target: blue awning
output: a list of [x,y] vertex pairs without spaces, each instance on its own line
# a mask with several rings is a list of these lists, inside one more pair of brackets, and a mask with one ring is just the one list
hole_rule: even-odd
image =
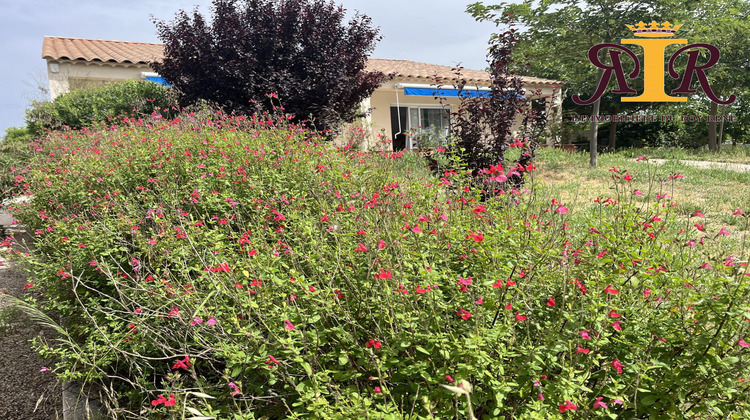
[[440,88],[442,89],[428,88],[404,87],[404,95],[421,96],[429,96],[452,97],[459,97],[459,91],[461,96],[477,97],[482,96],[488,96],[489,91],[479,90],[465,90],[461,92],[457,89],[450,89]]
[[148,76],[147,75],[146,80],[149,81],[154,82],[165,86],[170,87],[171,85],[165,81],[162,77]]
[[[466,97],[488,97],[491,92],[487,90],[467,89],[461,91],[458,89],[449,89],[443,88],[439,89],[433,88],[409,87],[404,87],[404,94],[414,96],[428,96],[451,97],[465,96]],[[519,94],[518,96],[519,100],[524,98],[524,94]]]

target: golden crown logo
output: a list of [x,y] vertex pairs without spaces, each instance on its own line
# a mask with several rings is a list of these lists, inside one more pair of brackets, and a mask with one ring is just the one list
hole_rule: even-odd
[[636,37],[661,37],[672,36],[684,25],[673,25],[667,21],[660,26],[656,21],[653,21],[648,25],[641,21],[636,26],[625,24],[633,33]]

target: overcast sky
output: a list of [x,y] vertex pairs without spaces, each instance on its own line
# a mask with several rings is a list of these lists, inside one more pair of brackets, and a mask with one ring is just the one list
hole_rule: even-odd
[[[210,0],[0,0],[0,56],[2,60],[0,67],[0,135],[9,127],[23,125],[23,114],[31,99],[45,99],[36,86],[47,85],[45,61],[41,57],[43,36],[57,36],[147,42],[160,42],[150,17],[170,21],[179,9],[191,10],[196,6],[207,15]],[[460,62],[468,69],[484,69],[486,64],[485,57],[488,38],[495,28],[492,23],[477,23],[465,11],[466,5],[476,0],[335,0],[350,11],[357,10],[371,17],[374,25],[380,27],[382,38],[373,56],[377,58],[406,59],[436,64],[453,65]]]

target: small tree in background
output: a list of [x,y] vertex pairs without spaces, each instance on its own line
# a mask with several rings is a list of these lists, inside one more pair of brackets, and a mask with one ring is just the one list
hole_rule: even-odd
[[[491,82],[490,91],[482,92],[478,95],[469,95],[469,90],[464,90],[467,81],[461,80],[457,87],[459,91],[460,104],[457,111],[453,113],[453,121],[451,126],[453,141],[450,151],[460,157],[460,161],[472,170],[472,175],[476,178],[486,175],[492,180],[517,186],[523,184],[523,172],[531,165],[538,138],[546,124],[546,116],[542,113],[535,111],[526,97],[534,94],[522,87],[522,79],[514,73],[513,49],[516,41],[516,31],[510,21],[505,21],[508,26],[507,31],[495,35],[491,38],[487,55]],[[506,152],[512,147],[519,147],[523,149],[520,155],[510,165],[506,160]],[[518,139],[512,137],[512,128],[519,114],[524,115]],[[457,77],[461,79],[461,67],[456,69]]]
[[156,21],[158,36],[165,45],[165,56],[162,62],[152,63],[154,69],[171,84],[182,92],[185,105],[201,100],[208,100],[236,113],[254,113],[258,104],[273,107],[267,94],[277,95],[285,110],[300,119],[312,118],[319,129],[333,128],[341,121],[351,121],[360,114],[359,104],[373,92],[385,78],[381,72],[365,72],[366,60],[380,38],[369,17],[357,14],[348,24],[344,24],[345,9],[327,0],[288,0],[281,2],[270,0],[213,0],[212,19],[209,23],[196,9],[191,16],[181,9],[173,22]]

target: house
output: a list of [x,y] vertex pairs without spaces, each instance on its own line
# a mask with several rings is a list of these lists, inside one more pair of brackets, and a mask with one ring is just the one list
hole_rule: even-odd
[[[382,85],[362,104],[369,112],[364,122],[369,134],[363,147],[372,149],[385,147],[397,150],[419,147],[407,133],[430,131],[438,136],[447,134],[450,122],[450,111],[455,111],[459,103],[456,90],[451,87],[457,78],[452,67],[401,60],[370,58],[367,65],[368,70],[378,70],[392,77]],[[84,86],[99,85],[130,79],[148,80],[165,83],[149,66],[149,62],[158,61],[163,57],[163,44],[46,36],[43,41],[42,58],[46,60],[51,100],[64,93]],[[522,77],[523,86],[529,94],[535,92],[546,101],[546,113],[560,122],[561,94],[560,86],[564,82],[533,77]],[[490,85],[489,75],[486,71],[463,69],[462,76],[467,83],[466,89],[480,92]],[[436,76],[445,82],[438,93],[435,84]],[[393,139],[392,143],[379,141],[380,136]],[[442,104],[435,99],[436,92],[443,98]],[[553,141],[552,136],[548,136],[548,144]]]

